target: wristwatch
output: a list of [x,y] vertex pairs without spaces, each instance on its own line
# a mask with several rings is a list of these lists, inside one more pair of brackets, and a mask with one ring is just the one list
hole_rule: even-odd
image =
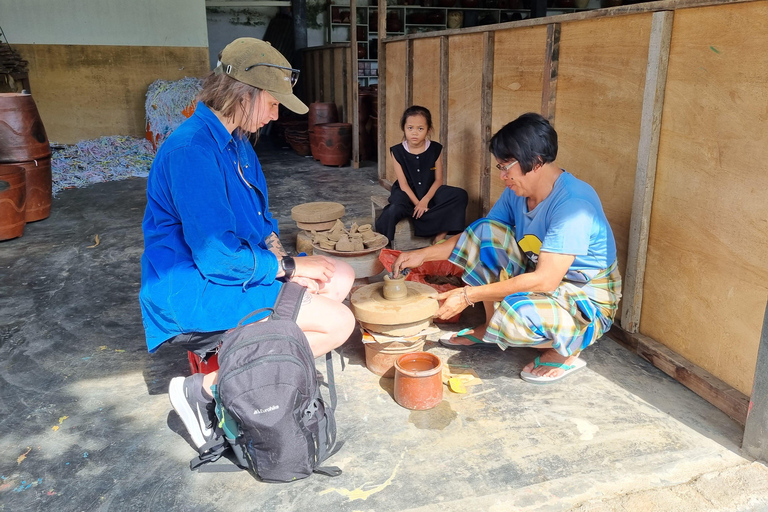
[[289,256],[284,256],[280,261],[280,268],[284,273],[284,277],[286,280],[291,278],[295,272],[295,263],[294,258]]

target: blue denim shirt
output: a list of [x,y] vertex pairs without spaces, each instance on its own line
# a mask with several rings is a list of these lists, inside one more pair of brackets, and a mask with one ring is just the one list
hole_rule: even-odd
[[148,350],[152,353],[165,341],[181,333],[220,331],[235,327],[240,319],[256,309],[273,306],[281,285],[276,279],[278,260],[266,247],[265,240],[271,233],[278,233],[277,222],[268,211],[267,184],[256,155],[248,139],[231,135],[211,110],[199,102],[194,114],[170,135],[160,148],[153,162],[147,186],[147,205],[143,222],[144,252],[141,261],[142,268],[140,300]]

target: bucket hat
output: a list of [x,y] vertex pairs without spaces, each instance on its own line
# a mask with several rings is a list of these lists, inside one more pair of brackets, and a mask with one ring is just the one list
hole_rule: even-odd
[[253,38],[244,37],[236,39],[225,47],[221,54],[220,59],[214,71],[218,74],[224,73],[236,80],[268,92],[287,108],[296,113],[303,114],[308,113],[308,107],[293,94],[293,88],[298,78],[300,71],[292,68],[286,58],[268,42]]

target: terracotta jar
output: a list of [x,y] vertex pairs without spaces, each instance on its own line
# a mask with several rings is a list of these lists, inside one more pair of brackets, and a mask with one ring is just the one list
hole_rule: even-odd
[[318,124],[330,123],[334,123],[338,122],[338,112],[336,104],[332,102],[314,102],[309,105],[308,116],[308,130],[312,131],[314,126]]
[[318,124],[314,126],[316,144],[312,148],[313,154],[317,156],[321,164],[329,166],[344,166],[348,164],[351,158],[352,150],[352,125],[348,123],[328,123],[326,124]]
[[24,162],[51,156],[51,151],[47,135],[35,103],[30,94],[16,93],[0,93],[0,163],[7,163]]
[[25,208],[25,220],[27,223],[45,219],[50,215],[52,200],[52,182],[51,157],[41,159],[11,164],[0,164],[0,174],[4,174],[4,168],[8,167],[19,166],[24,170],[25,176],[26,205]]
[[447,27],[451,29],[461,28],[463,23],[463,11],[450,11],[448,14],[447,23]]
[[25,216],[26,195],[25,182],[25,172],[22,167],[15,165],[5,165],[0,168],[0,240],[6,240],[22,236],[26,221]]
[[386,274],[383,279],[384,281],[384,285],[382,291],[384,298],[388,300],[399,300],[405,298],[408,294],[405,282],[405,276],[401,276],[397,278],[391,278]]
[[436,355],[426,352],[418,352],[402,355],[396,360],[395,365],[394,397],[398,404],[408,409],[415,410],[424,410],[433,408],[442,401],[443,394],[442,373],[442,362]]

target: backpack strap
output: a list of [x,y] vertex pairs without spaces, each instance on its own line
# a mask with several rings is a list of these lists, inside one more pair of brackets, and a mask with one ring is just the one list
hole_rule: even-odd
[[222,435],[208,442],[199,448],[199,455],[190,461],[190,469],[193,471],[197,470],[200,472],[238,472],[244,470],[233,464],[208,464],[219,460],[230,447],[228,443]]
[[333,368],[333,364],[332,351],[326,352],[326,369],[328,377],[328,385],[330,396],[331,402],[331,406],[335,411],[337,403],[337,398],[335,386],[335,382]]
[[307,289],[305,287],[293,282],[286,282],[281,287],[274,306],[274,318],[278,319],[280,318],[289,319],[295,322],[298,316],[304,295]]
[[[275,308],[260,308],[248,314],[240,320],[237,326],[238,328],[243,326],[246,321],[252,317],[266,311],[270,311],[270,315],[275,313]],[[260,321],[263,318],[259,318]]]

